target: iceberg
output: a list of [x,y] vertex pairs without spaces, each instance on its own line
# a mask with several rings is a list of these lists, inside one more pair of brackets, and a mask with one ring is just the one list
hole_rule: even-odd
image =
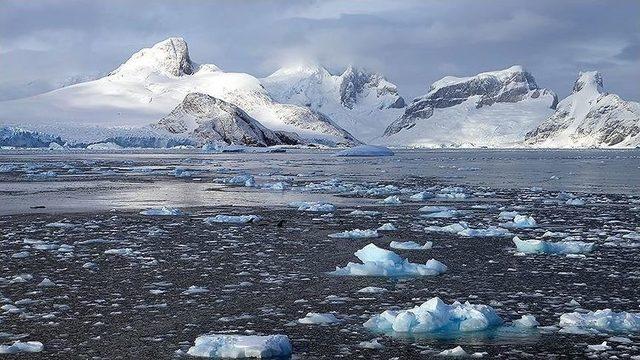
[[512,323],[513,326],[520,328],[533,328],[539,326],[539,324],[535,317],[532,315],[523,315],[520,319],[514,320]]
[[232,358],[236,359],[245,358],[258,358],[285,357],[291,355],[292,351],[292,347],[289,338],[285,335],[271,335],[267,336],[245,335],[234,335],[214,334],[199,336],[195,341],[194,346],[190,347],[187,354],[191,356],[214,358]]
[[298,320],[298,323],[303,324],[329,324],[334,323],[341,322],[341,320],[337,318],[333,314],[329,313],[320,313],[308,312],[305,317]]
[[537,224],[534,218],[530,216],[522,215],[515,215],[512,222],[511,222],[500,224],[506,227],[515,228],[532,228],[537,226]]
[[162,207],[160,208],[152,208],[145,210],[141,211],[140,214],[148,216],[182,216],[188,214],[177,208],[166,207]]
[[363,248],[355,252],[355,256],[361,260],[361,264],[349,262],[344,268],[337,267],[331,274],[335,275],[356,276],[387,276],[391,277],[414,276],[428,276],[437,275],[446,272],[447,268],[445,265],[436,260],[432,259],[425,264],[412,263],[392,251],[380,248],[375,245],[370,243]]
[[589,253],[593,250],[594,243],[575,241],[571,241],[551,242],[539,240],[522,240],[516,236],[513,241],[518,251],[527,254],[578,254]]
[[413,241],[409,241],[401,242],[397,241],[393,241],[390,243],[390,247],[394,249],[411,250],[424,250],[431,249],[433,244],[431,241],[427,241],[424,245],[421,245]]
[[386,223],[375,229],[378,231],[393,231],[397,230],[397,227],[391,223]]
[[326,202],[308,202],[300,201],[298,202],[293,202],[289,203],[289,206],[297,208],[299,211],[314,212],[322,212],[326,213],[336,211],[336,206],[330,203]]
[[423,191],[418,193],[417,193],[410,196],[410,200],[419,202],[421,201],[425,201],[434,197],[436,196],[432,193],[427,191]]
[[386,156],[390,156],[394,155],[393,151],[386,147],[381,146],[365,145],[361,145],[346,149],[338,152],[334,154],[334,156],[343,157],[367,157]]
[[381,203],[385,204],[394,205],[400,204],[402,203],[398,196],[396,195],[391,195],[393,196],[389,196],[382,200]]
[[217,223],[230,223],[239,224],[252,223],[256,223],[262,220],[261,216],[253,215],[215,215],[217,216],[209,217],[205,218],[203,221],[208,224]]
[[457,301],[450,305],[445,303],[437,296],[409,310],[387,310],[380,314],[373,317],[363,324],[369,330],[387,333],[402,333],[469,332],[485,330],[502,325],[503,321],[493,308],[487,305],[473,305],[466,301],[463,305]]
[[566,331],[570,332],[574,330],[586,330],[608,332],[640,332],[640,313],[620,312],[615,312],[609,309],[591,311],[587,313],[580,313],[576,312],[561,314],[559,325]]
[[9,354],[28,353],[32,353],[41,352],[43,349],[43,345],[41,342],[35,341],[22,342],[18,340],[11,345],[0,345],[0,354]]
[[366,230],[354,229],[354,230],[337,233],[327,235],[332,238],[374,238],[379,236],[377,230],[373,230],[367,229]]

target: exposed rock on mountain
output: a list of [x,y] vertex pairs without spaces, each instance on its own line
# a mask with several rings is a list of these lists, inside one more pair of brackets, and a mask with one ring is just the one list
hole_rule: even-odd
[[541,147],[633,147],[640,146],[640,104],[636,102],[626,101],[614,94],[608,94],[603,91],[603,80],[601,74],[595,71],[580,73],[573,87],[573,93],[558,104],[556,112],[539,126],[526,134],[526,143]]

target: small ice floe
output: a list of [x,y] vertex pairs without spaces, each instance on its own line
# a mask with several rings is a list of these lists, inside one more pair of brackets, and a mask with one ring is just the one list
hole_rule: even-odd
[[61,228],[74,228],[78,226],[78,225],[70,223],[60,222],[53,222],[45,225],[46,227]]
[[55,287],[56,285],[55,283],[48,278],[44,278],[37,286],[40,287]]
[[586,347],[590,350],[597,351],[606,351],[612,349],[612,347],[608,345],[606,341],[603,342],[603,343],[595,345],[589,345]]
[[297,202],[293,202],[289,203],[289,206],[297,208],[299,211],[314,212],[321,212],[325,213],[332,212],[336,210],[336,206],[330,203],[326,202],[309,202],[299,201]]
[[182,216],[187,214],[187,213],[177,208],[168,207],[164,206],[166,207],[156,208],[150,208],[146,210],[141,211],[140,214],[148,216]]
[[329,313],[320,313],[308,312],[304,318],[298,319],[298,323],[303,324],[329,324],[341,322],[341,320],[337,318],[333,314]]
[[457,347],[450,349],[445,350],[437,354],[438,356],[447,357],[466,357],[470,355],[460,346],[457,346]]
[[620,312],[615,312],[609,309],[604,309],[582,313],[576,312],[561,314],[559,326],[563,328],[562,332],[580,332],[580,330],[603,332],[617,332],[621,333],[628,332],[640,332],[640,313]]
[[239,175],[231,178],[225,179],[222,182],[229,185],[240,186],[251,187],[255,186],[255,180],[253,176],[251,175]]
[[519,213],[516,211],[503,211],[498,214],[498,218],[501,220],[513,220]]
[[449,207],[443,206],[423,206],[417,211],[428,213],[434,213],[446,211],[451,210]]
[[364,341],[360,342],[358,346],[361,348],[372,349],[380,349],[384,348],[384,345],[378,342],[378,339],[373,339],[370,341]]
[[364,210],[357,209],[350,212],[349,215],[354,216],[376,216],[381,214],[382,213],[378,211]]
[[187,354],[191,356],[215,358],[232,358],[236,359],[245,358],[262,358],[285,357],[290,356],[292,352],[292,347],[289,338],[285,335],[271,335],[267,336],[247,335],[234,335],[214,334],[199,336],[195,341],[194,346],[190,347]]
[[259,222],[263,219],[257,215],[217,215],[210,217],[206,217],[203,221],[208,224],[219,223],[227,223],[238,224],[255,223]]
[[512,323],[513,326],[520,328],[533,328],[539,326],[539,324],[534,315],[523,315],[520,319],[514,320]]
[[105,251],[104,250],[104,254],[109,255],[130,256],[132,256],[136,254],[136,253],[133,249],[129,248],[118,248],[114,249],[109,249]]
[[400,204],[402,203],[400,199],[397,195],[391,195],[393,196],[389,196],[382,200],[380,202],[384,204],[391,205],[395,205]]
[[457,200],[464,199],[466,199],[468,196],[465,192],[464,188],[460,187],[448,187],[441,189],[436,195],[437,198]]
[[382,293],[388,291],[386,288],[371,286],[357,290],[359,291],[356,292],[361,293],[365,293],[369,294],[376,293]]
[[286,182],[275,182],[277,183],[270,184],[266,184],[261,186],[262,189],[278,191],[283,191],[287,190],[291,188],[290,184]]
[[448,209],[448,210],[439,211],[435,212],[430,212],[421,216],[429,218],[452,218],[457,216],[461,214],[461,211],[452,209]]
[[522,240],[517,236],[512,239],[519,252],[527,254],[580,254],[589,253],[593,250],[594,243],[575,241],[571,241],[551,242],[539,240]]
[[386,223],[375,229],[378,231],[393,231],[397,230],[397,227],[391,223]]
[[365,229],[367,230],[353,229],[355,230],[345,231],[338,233],[329,234],[328,236],[332,238],[374,238],[379,237],[377,230]]
[[27,251],[20,251],[22,252],[18,252],[11,255],[11,258],[25,258],[30,256],[30,253]]
[[511,236],[511,233],[506,229],[500,227],[492,226],[483,229],[481,228],[473,228],[469,227],[468,223],[464,222],[456,223],[444,226],[429,226],[425,228],[425,231],[432,232],[442,232],[451,233],[467,237],[500,237]]
[[409,199],[412,201],[414,201],[419,202],[428,200],[435,197],[435,196],[436,195],[431,192],[425,191],[424,191],[411,195]]
[[431,241],[427,241],[424,245],[421,245],[413,241],[406,241],[402,242],[398,241],[392,241],[389,246],[394,249],[411,250],[426,250],[431,249],[433,244]]
[[30,353],[35,353],[43,351],[43,345],[41,342],[35,341],[22,342],[18,340],[11,345],[0,345],[0,354],[7,354]]
[[344,268],[337,267],[331,274],[335,275],[358,276],[387,276],[391,277],[414,276],[428,276],[437,275],[446,272],[447,268],[445,265],[434,259],[430,260],[425,264],[412,263],[392,251],[380,248],[373,244],[368,244],[363,248],[355,252],[355,256],[362,261],[362,264],[354,263],[349,262]]
[[[380,186],[368,189],[364,192],[364,195],[375,197],[385,196],[397,194],[401,192],[401,191],[397,186],[391,185],[382,185],[384,186]],[[355,193],[359,193],[361,192],[357,192]]]
[[463,303],[455,302],[450,305],[445,303],[437,296],[410,310],[387,310],[380,314],[373,317],[364,323],[364,327],[374,331],[404,333],[429,333],[445,331],[450,333],[479,331],[501,326],[503,321],[493,308],[484,304],[475,305],[468,302]]
[[537,224],[534,218],[530,216],[524,215],[516,215],[511,222],[504,223],[500,224],[500,225],[511,228],[532,228],[537,226]]
[[382,146],[364,145],[360,145],[340,151],[334,154],[334,156],[341,157],[365,157],[386,156],[390,156],[394,155],[393,151],[386,147]]
[[585,201],[583,199],[577,198],[572,198],[574,199],[570,199],[565,202],[566,205],[575,206],[583,206],[585,205]]
[[198,294],[207,293],[210,291],[206,288],[193,285],[186,290],[182,292],[182,295],[191,295]]

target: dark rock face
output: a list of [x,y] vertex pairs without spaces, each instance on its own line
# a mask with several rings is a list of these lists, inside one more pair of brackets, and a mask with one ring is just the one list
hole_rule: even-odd
[[304,142],[303,141],[298,134],[294,132],[284,131],[275,131],[276,136],[285,144],[288,145],[296,145],[301,144]]
[[343,106],[347,108],[352,109],[354,105],[358,100],[359,94],[363,93],[367,87],[377,90],[377,96],[383,96],[389,94],[393,96],[397,96],[397,99],[386,108],[401,108],[406,105],[404,99],[398,95],[397,90],[394,86],[386,81],[383,76],[377,73],[371,73],[364,70],[355,68],[350,65],[341,76],[340,91],[340,99]]
[[228,144],[235,144],[253,146],[265,146],[278,145],[284,143],[275,133],[262,125],[237,106],[206,94],[198,93],[190,93],[185,98],[172,112],[157,123],[155,127],[169,132],[173,134],[183,134],[194,138],[201,144],[218,141],[222,141]]
[[476,103],[476,107],[490,106],[496,103],[513,103],[521,101],[527,98],[537,98],[543,95],[553,95],[553,101],[550,107],[554,109],[557,104],[557,96],[552,92],[546,89],[539,89],[532,75],[517,65],[508,69],[496,72],[480,74],[466,79],[457,79],[449,82],[446,78],[433,84],[427,94],[414,100],[407,108],[402,117],[392,123],[385,131],[385,136],[390,136],[402,130],[413,127],[417,119],[426,119],[432,116],[434,109],[452,107],[460,104],[472,97],[479,97]]

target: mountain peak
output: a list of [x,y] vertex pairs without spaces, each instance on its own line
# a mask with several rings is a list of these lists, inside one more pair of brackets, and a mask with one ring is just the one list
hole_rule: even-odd
[[299,63],[289,64],[282,67],[269,76],[270,77],[282,76],[301,75],[323,75],[330,76],[331,74],[322,66],[316,63],[312,62],[301,62]]
[[171,37],[157,43],[150,48],[145,48],[135,53],[123,64],[117,69],[113,71],[110,75],[114,75],[118,74],[123,75],[147,75],[154,72],[170,76],[180,76],[193,74],[196,66],[189,57],[188,46],[185,40],[180,37]]
[[601,74],[597,71],[587,71],[585,72],[580,72],[577,79],[574,84],[573,89],[573,93],[579,92],[583,90],[588,90],[593,92],[602,93],[603,91],[603,80]]

